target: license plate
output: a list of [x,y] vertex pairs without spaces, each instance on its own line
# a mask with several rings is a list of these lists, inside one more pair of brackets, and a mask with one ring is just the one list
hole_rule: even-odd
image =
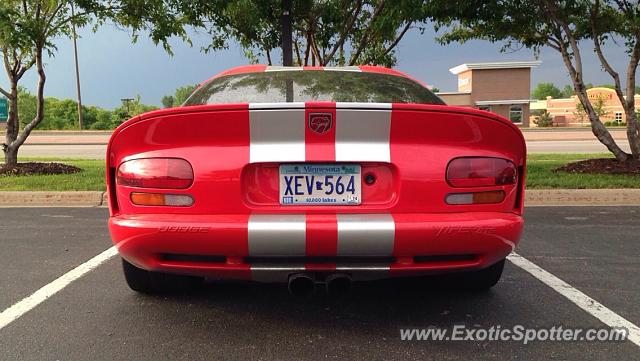
[[361,203],[361,165],[345,164],[298,164],[296,165],[280,165],[279,172],[279,182],[280,204],[285,205],[357,205]]

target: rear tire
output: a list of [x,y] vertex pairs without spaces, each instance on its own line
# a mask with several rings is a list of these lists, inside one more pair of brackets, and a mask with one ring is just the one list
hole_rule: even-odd
[[157,272],[148,271],[137,267],[122,259],[123,270],[126,282],[131,289],[138,292],[150,294],[155,293],[165,293],[190,291],[195,289],[202,284],[203,278],[199,277],[179,275]]
[[460,288],[475,291],[485,291],[497,284],[501,277],[506,259],[502,259],[502,260],[484,269],[452,275],[455,279],[452,281]]

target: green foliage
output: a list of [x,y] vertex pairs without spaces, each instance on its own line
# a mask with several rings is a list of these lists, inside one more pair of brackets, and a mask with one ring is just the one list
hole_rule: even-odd
[[608,121],[604,122],[604,125],[608,127],[626,127],[626,123],[624,122],[611,121]]
[[186,86],[180,87],[176,89],[174,96],[175,106],[178,106],[184,103],[186,100],[193,92],[196,89],[197,85],[188,85]]
[[175,99],[174,97],[170,95],[166,95],[161,98],[161,103],[162,103],[164,108],[169,108],[173,107],[175,103]]
[[553,126],[553,118],[550,113],[546,110],[545,109],[542,113],[536,116],[536,119],[534,119],[534,123],[539,127],[549,127]]
[[[1,0],[0,5],[0,52],[9,85],[6,89],[0,86],[0,93],[6,97],[11,103],[4,140],[2,146],[8,166],[13,166],[17,161],[18,150],[35,128],[72,128],[76,126],[70,120],[77,111],[73,109],[73,101],[44,99],[46,76],[45,64],[43,60],[45,55],[54,56],[57,51],[55,42],[62,38],[69,38],[75,35],[75,29],[93,24],[94,30],[106,23],[132,31],[134,43],[141,32],[148,33],[153,43],[160,44],[171,54],[169,38],[177,37],[189,42],[185,28],[187,24],[199,24],[191,6],[195,3],[190,1],[170,0],[145,1],[137,0]],[[33,98],[21,96],[18,91],[21,79],[30,68],[35,68],[38,76],[35,107],[33,112]],[[88,109],[87,127],[111,128],[120,121],[96,109]],[[45,117],[45,109],[48,105],[50,109]],[[21,102],[26,108],[21,110]]]
[[[113,129],[130,117],[149,111],[157,109],[157,107],[143,104],[140,101],[140,96],[129,103],[129,114],[124,104],[113,111],[106,110],[95,106],[83,106],[83,121],[85,129],[98,130],[106,130]],[[44,130],[79,130],[77,108],[77,101],[70,99],[60,99],[53,97],[45,97],[44,117],[42,121],[35,129]],[[19,115],[22,125],[26,125],[35,117],[37,98],[22,87],[19,91],[18,103],[19,107]]]
[[576,174],[564,172],[554,172],[553,170],[568,163],[583,160],[595,158],[606,158],[611,157],[611,154],[565,154],[552,153],[548,154],[527,154],[527,175],[526,183],[527,189],[586,189],[619,188],[640,188],[639,176],[625,175],[593,174]]
[[176,89],[174,95],[167,95],[162,97],[161,101],[164,108],[176,107],[182,105],[186,100],[193,92],[197,87],[199,85],[189,85],[181,87]]
[[575,94],[573,87],[570,85],[565,85],[562,91],[562,98],[569,98]]
[[[610,113],[606,109],[606,101],[604,96],[597,96],[594,100],[590,100],[595,113],[598,117],[602,117]],[[588,120],[588,116],[582,103],[577,103],[576,108],[574,114],[579,121],[583,122]]]
[[47,158],[38,158],[32,159],[26,158],[19,161],[52,161],[59,162],[75,166],[81,168],[81,172],[69,174],[49,175],[14,176],[0,175],[0,189],[4,191],[104,191],[106,187],[105,184],[105,171],[104,160],[55,159]]
[[533,99],[544,100],[549,96],[553,98],[560,98],[562,95],[562,91],[558,88],[552,83],[544,82],[537,84],[532,93]]
[[[291,12],[294,48],[294,62],[300,65],[338,65],[375,64],[391,66],[396,62],[395,49],[397,44],[411,27],[420,28],[425,23],[424,2],[417,0],[386,1],[382,0],[326,0],[322,1],[304,0],[293,0]],[[265,57],[268,64],[277,63],[270,57],[273,50],[280,47],[281,35],[280,15],[282,0],[201,0],[193,2],[194,12],[206,19],[206,27],[213,40],[206,50],[215,50],[226,48],[230,39],[235,39],[245,50],[246,56],[253,62],[258,62],[260,58]]]

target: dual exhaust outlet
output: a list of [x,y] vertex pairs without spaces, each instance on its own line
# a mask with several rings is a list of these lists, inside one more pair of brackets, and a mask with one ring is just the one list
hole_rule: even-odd
[[[318,282],[313,275],[305,273],[297,273],[289,276],[288,281],[288,290],[290,294],[299,297],[308,297],[315,293]],[[330,296],[341,296],[347,293],[350,289],[352,280],[350,276],[346,274],[337,273],[327,276],[324,283],[326,291]]]

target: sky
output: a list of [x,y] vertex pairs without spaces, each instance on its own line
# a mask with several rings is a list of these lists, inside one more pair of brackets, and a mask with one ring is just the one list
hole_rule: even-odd
[[[130,33],[107,25],[94,32],[88,28],[79,30],[78,48],[83,105],[95,105],[109,109],[121,106],[121,98],[131,98],[140,95],[143,103],[161,106],[161,96],[173,94],[177,87],[198,83],[228,68],[248,63],[241,50],[236,44],[229,44],[229,49],[206,54],[199,49],[208,43],[205,35],[192,33],[193,47],[177,39],[171,42],[174,55],[169,55],[161,46],[157,46],[148,38],[141,36],[135,44],[131,42]],[[473,41],[463,44],[440,45],[435,39],[436,34],[430,29],[423,34],[416,31],[408,32],[398,46],[396,68],[443,91],[457,91],[457,78],[447,70],[462,63],[496,61],[535,60],[533,51],[525,49],[509,53],[500,53],[501,44],[494,44],[484,41]],[[47,79],[45,95],[62,98],[76,98],[76,91],[72,41],[68,39],[56,39],[58,50],[54,57],[45,59]],[[539,82],[553,82],[560,88],[571,83],[559,54],[550,49],[545,49],[538,55],[543,65],[532,70],[532,87]],[[603,72],[590,44],[581,44],[582,48],[586,82],[596,84],[612,83],[611,78]],[[613,66],[623,72],[626,68],[624,48],[611,43],[605,50]],[[37,77],[33,69],[22,79],[22,85],[34,93]],[[7,86],[6,75],[0,76],[0,85]]]

